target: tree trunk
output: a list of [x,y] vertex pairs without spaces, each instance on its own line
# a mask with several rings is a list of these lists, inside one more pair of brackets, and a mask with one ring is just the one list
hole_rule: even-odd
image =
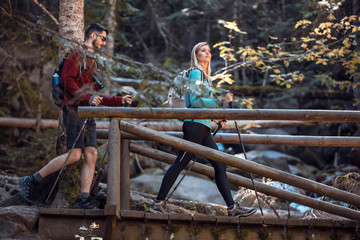
[[[42,43],[41,52],[41,59],[39,64],[40,74],[39,84],[38,89],[39,89],[38,94],[38,102],[36,118],[36,124],[35,129],[37,134],[39,134],[41,130],[41,125],[40,125],[42,117],[42,108],[43,92],[42,87],[43,89],[44,78],[43,74],[44,66],[44,58],[45,50],[44,43],[43,45]],[[41,38],[41,42],[43,43],[44,41],[44,35],[42,35]]]
[[[74,44],[82,44],[84,40],[84,0],[79,0],[75,1],[69,0],[59,0],[59,34],[70,42]],[[61,48],[59,54],[61,60],[68,49],[64,48]]]
[[[79,44],[83,43],[84,39],[84,0],[73,1],[71,0],[59,0],[59,34],[70,42],[74,44]],[[58,136],[56,146],[56,150],[57,154],[61,154],[66,152],[66,142],[65,129],[63,121],[63,114],[61,109],[59,109],[59,121]],[[62,59],[68,49],[64,47],[60,46],[59,53],[59,59]]]
[[107,24],[109,32],[109,35],[107,36],[106,49],[106,54],[111,57],[115,56],[114,55],[114,38],[116,22],[116,0],[108,0],[109,4],[109,11],[107,17]]

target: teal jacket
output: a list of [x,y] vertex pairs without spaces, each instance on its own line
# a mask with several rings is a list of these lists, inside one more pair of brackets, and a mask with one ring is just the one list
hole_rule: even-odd
[[[204,80],[202,84],[202,74],[199,69],[195,69],[190,72],[189,77],[192,87],[201,88],[201,91],[194,91],[185,93],[186,101],[186,106],[189,108],[215,108],[219,107],[219,101],[213,97],[213,89],[209,81],[204,76]],[[193,121],[204,125],[210,128],[211,120],[209,119],[186,119],[183,121]]]

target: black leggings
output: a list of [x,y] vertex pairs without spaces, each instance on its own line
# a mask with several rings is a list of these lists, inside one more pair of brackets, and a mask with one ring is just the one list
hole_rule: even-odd
[[[168,170],[164,176],[159,193],[158,192],[157,200],[165,200],[166,197],[181,171],[183,170],[194,156],[194,155],[186,152],[184,156],[184,151],[180,151],[174,163]],[[183,126],[184,139],[192,142],[196,143],[218,150],[216,143],[212,136],[209,128],[202,124],[194,122],[186,121]],[[214,168],[215,172],[215,179],[217,187],[225,201],[228,206],[233,205],[234,203],[231,193],[229,184],[226,173],[226,167],[223,163],[215,162],[217,161],[208,160]]]

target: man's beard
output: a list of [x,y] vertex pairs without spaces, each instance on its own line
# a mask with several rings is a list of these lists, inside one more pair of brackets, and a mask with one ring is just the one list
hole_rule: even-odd
[[92,41],[92,45],[94,50],[96,51],[100,51],[101,49],[97,47],[96,42],[97,44],[97,39],[96,39]]

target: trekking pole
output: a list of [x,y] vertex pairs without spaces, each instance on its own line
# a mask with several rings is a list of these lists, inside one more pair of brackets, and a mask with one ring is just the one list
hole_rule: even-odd
[[[255,193],[256,197],[261,213],[262,217],[264,217],[263,212],[259,199],[256,187],[255,185],[253,176],[251,172],[250,171],[250,176]],[[235,125],[240,142],[242,146],[242,148],[244,155],[245,159],[248,160],[247,157],[245,149],[241,135],[239,130],[238,127],[236,120],[234,120]],[[232,102],[229,102],[229,105],[231,109],[232,107]]]
[[94,190],[101,180],[101,177],[104,171],[104,169],[102,168],[104,161],[105,158],[108,153],[109,146],[108,148],[107,146],[106,150],[105,154],[104,154],[100,163],[99,168],[96,173],[96,175],[92,183],[90,190],[90,195],[92,195]]
[[84,129],[87,122],[88,118],[86,118],[72,146],[68,153],[68,154],[58,175],[49,194],[48,195],[47,200],[46,198],[45,204],[47,203],[58,181],[64,169],[69,158],[71,154],[73,149],[74,149],[75,145],[80,137]]
[[[188,173],[195,163],[196,161],[196,156],[195,158],[190,166],[186,171],[185,173],[177,184],[172,191],[168,196],[165,201],[167,202],[170,198],[172,195],[176,190],[182,181]],[[214,137],[216,134],[221,128],[222,127],[221,122],[219,122],[218,121],[217,126],[216,130],[213,132],[212,136]],[[181,157],[180,162],[184,157],[186,153],[187,152],[184,152],[182,158]],[[222,121],[224,121],[223,119]]]

